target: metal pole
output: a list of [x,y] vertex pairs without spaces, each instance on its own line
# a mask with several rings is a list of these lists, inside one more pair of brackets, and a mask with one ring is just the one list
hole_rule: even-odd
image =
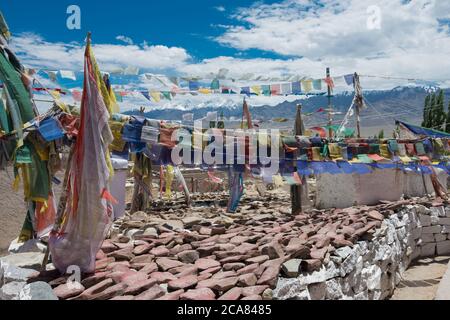
[[[327,83],[328,91],[328,117],[329,135],[330,140],[333,136],[333,131],[331,127],[333,122],[332,113],[333,112],[331,100],[332,96],[332,90],[331,86]],[[331,75],[329,66],[326,70],[326,75],[327,79],[329,79]]]

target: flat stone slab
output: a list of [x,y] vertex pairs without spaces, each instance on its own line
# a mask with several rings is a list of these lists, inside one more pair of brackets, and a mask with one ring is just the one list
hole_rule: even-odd
[[3,264],[12,265],[21,268],[39,270],[41,266],[44,259],[44,253],[22,253],[20,254],[15,254],[0,258],[0,262]]
[[444,275],[438,289],[435,300],[450,300],[450,262],[449,265],[445,275]]

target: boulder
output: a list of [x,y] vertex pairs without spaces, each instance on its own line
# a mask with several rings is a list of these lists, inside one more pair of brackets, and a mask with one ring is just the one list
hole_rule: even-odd
[[0,258],[0,263],[4,265],[5,264],[15,266],[21,268],[27,269],[31,269],[39,271],[41,267],[42,263],[44,259],[44,253],[30,252],[32,253],[25,253],[15,254]]
[[17,238],[16,240],[12,241],[9,247],[8,252],[12,254],[25,253],[45,253],[47,248],[47,246],[40,241],[36,239],[33,239],[28,241],[24,243],[19,243]]
[[11,282],[26,282],[30,279],[39,276],[40,272],[30,269],[25,269],[12,265],[6,264],[0,263],[0,286],[7,284]]
[[20,300],[33,301],[50,301],[59,300],[53,291],[50,285],[44,282],[36,282],[29,284],[25,285],[20,292]]
[[0,300],[20,300],[20,293],[22,289],[26,284],[25,282],[11,282],[7,284],[0,288]]
[[301,262],[302,260],[297,259],[293,259],[286,262],[282,265],[282,270],[284,275],[289,278],[297,278],[300,272],[300,268]]

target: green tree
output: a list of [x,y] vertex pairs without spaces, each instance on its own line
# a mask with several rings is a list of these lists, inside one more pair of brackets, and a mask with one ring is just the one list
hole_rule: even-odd
[[444,127],[446,120],[445,108],[444,103],[444,91],[441,89],[438,94],[435,105],[433,111],[433,119],[432,128],[436,130],[444,130]]
[[427,120],[424,127],[427,128],[431,128],[433,127],[434,119],[434,112],[436,104],[436,96],[434,92],[432,95],[431,93],[430,104],[428,110],[428,114],[426,118]]
[[444,130],[448,133],[450,133],[450,102],[449,100],[448,110],[446,122],[446,130]]
[[384,140],[385,135],[384,130],[381,130],[378,136],[378,139],[382,140],[383,138]]
[[431,99],[430,94],[428,94],[425,100],[424,110],[423,114],[423,118],[422,127],[427,127],[427,126],[429,122],[429,118],[428,120],[429,115],[430,103]]

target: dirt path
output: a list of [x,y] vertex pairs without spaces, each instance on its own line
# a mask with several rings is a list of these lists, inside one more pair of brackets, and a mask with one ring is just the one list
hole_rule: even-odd
[[413,264],[406,272],[402,281],[396,290],[391,300],[434,300],[437,291],[441,280],[447,269],[450,259],[450,257],[439,257],[435,258],[429,258],[420,260]]
[[17,193],[13,191],[12,187],[13,179],[13,174],[11,169],[9,169],[8,173],[4,171],[0,171],[0,256],[5,254],[11,241],[17,238],[24,222],[26,211],[24,200],[23,191],[21,190]]

